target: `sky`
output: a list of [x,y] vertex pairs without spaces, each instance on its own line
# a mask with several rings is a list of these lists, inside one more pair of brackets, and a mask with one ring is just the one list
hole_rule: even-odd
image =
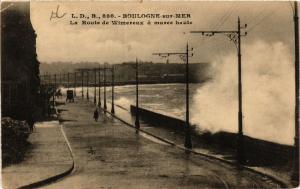
[[[250,44],[254,44],[258,41],[263,41],[269,43],[281,42],[287,45],[291,52],[293,49],[293,24],[291,3],[287,2],[237,2],[233,1],[221,2],[117,2],[56,2],[34,1],[31,4],[31,18],[33,26],[37,34],[37,52],[39,61],[43,63],[48,63],[60,61],[81,62],[89,61],[102,63],[106,62],[111,63],[119,63],[125,61],[132,61],[138,58],[145,61],[162,62],[167,61],[162,58],[154,56],[151,53],[160,52],[184,52],[187,42],[192,47],[194,56],[189,60],[192,62],[211,62],[222,56],[236,51],[234,44],[224,35],[216,35],[212,37],[204,37],[198,34],[190,34],[189,31],[196,30],[237,30],[237,18],[240,17],[242,25],[247,24],[246,30],[248,35],[242,38],[242,55],[246,50],[243,46]],[[79,25],[75,26],[69,24],[71,18],[71,14],[81,14],[79,13],[87,14],[98,13],[96,14],[111,13],[117,15],[129,13],[139,14],[143,13],[168,14],[190,14],[192,23],[191,25],[131,26],[92,25],[86,26]],[[59,5],[59,14],[67,13],[62,19],[50,19],[51,12],[56,10]],[[169,62],[178,62],[181,60],[173,56]],[[184,21],[188,19],[180,19]]]

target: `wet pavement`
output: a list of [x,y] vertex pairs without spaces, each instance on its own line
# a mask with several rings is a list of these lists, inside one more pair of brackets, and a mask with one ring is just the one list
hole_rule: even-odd
[[29,148],[26,153],[23,161],[17,164],[10,165],[2,169],[2,187],[6,189],[16,188],[37,182],[62,173],[69,169],[72,165],[73,162],[67,145],[63,136],[60,129],[58,121],[53,121],[49,122],[40,122],[36,124],[35,128],[33,133],[29,135],[28,142],[30,143]]
[[[150,124],[150,123],[144,121],[140,117],[140,126],[142,130],[146,132],[159,137],[163,139],[171,142],[179,146],[184,147],[184,137],[185,139],[184,133],[174,130],[163,127],[163,124],[158,127]],[[225,149],[204,143],[198,141],[192,134],[193,151],[218,158],[219,159],[225,160],[232,163],[236,163],[236,154],[235,150],[231,149]],[[293,186],[290,178],[291,172],[292,167],[288,164],[285,165],[267,166],[260,165],[262,166],[248,166],[248,167],[261,173],[269,175],[283,183],[287,186]],[[132,117],[130,110],[124,106],[118,105],[120,104],[115,104],[115,116],[132,125],[135,125],[135,117]],[[107,102],[107,111],[110,112],[111,110],[111,103],[110,98]],[[103,106],[103,100],[102,103]]]
[[72,148],[75,162],[75,170],[70,176],[43,188],[277,188],[280,186],[260,175],[256,174],[246,170],[241,170],[234,166],[196,154],[187,154],[182,150],[178,148],[156,140],[149,136],[145,135],[136,135],[134,129],[127,126],[123,123],[107,114],[101,113],[100,118],[97,123],[93,119],[93,113],[95,106],[86,100],[76,100],[76,103],[69,103],[58,107],[60,114],[60,118],[63,122],[64,130]]

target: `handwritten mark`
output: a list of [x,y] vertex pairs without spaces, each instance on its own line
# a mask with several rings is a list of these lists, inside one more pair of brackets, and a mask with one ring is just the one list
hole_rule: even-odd
[[68,13],[64,13],[61,15],[59,15],[59,5],[57,5],[57,7],[56,12],[52,11],[50,19],[51,22],[51,19],[58,18],[62,18]]

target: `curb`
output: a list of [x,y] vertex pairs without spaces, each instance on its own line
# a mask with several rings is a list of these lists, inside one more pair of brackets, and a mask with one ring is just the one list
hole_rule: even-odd
[[[61,124],[59,124],[61,132],[66,142],[71,156],[72,162],[72,164],[70,168],[65,171],[61,173],[47,178],[36,182],[34,182],[30,184],[19,187],[18,189],[26,189],[37,188],[42,186],[47,185],[56,181],[68,175],[73,172],[75,166],[74,157],[72,150],[72,149],[68,140],[64,132],[63,128]],[[55,111],[57,112],[57,110],[55,107]]]
[[[199,152],[194,151],[183,146],[178,145],[173,142],[163,138],[155,135],[144,130],[140,129],[139,130],[139,131],[151,136],[168,144],[174,146],[178,148],[189,152],[194,154],[201,155],[209,159],[213,159],[228,164],[232,166],[237,166],[237,164],[234,163],[224,159],[210,155]],[[251,168],[251,167],[240,165],[238,165],[241,168],[252,172],[260,175],[264,177],[266,177],[270,180],[280,185],[281,188],[291,188],[292,186],[284,181],[278,178],[273,176],[259,171]],[[110,112],[106,110],[104,110],[101,106],[101,109],[105,112],[109,114],[113,117],[117,119],[128,126],[137,130],[134,125],[131,124],[123,120]]]

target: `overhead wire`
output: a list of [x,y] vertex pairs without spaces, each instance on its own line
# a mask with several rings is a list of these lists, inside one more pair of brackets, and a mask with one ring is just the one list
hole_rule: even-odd
[[248,18],[245,18],[245,20],[246,20],[248,25],[250,25],[254,22],[261,16],[263,16],[263,15],[266,11],[266,6],[264,6],[262,10],[257,14]]
[[225,13],[221,18],[212,28],[212,30],[216,30],[220,28],[228,19],[232,14],[233,13],[236,6],[237,6],[237,2],[235,2]]
[[229,18],[230,18],[233,13],[235,9],[238,5],[237,3],[239,2],[235,2],[235,3],[232,7],[230,12],[225,16],[224,17],[223,22],[222,20],[222,24],[221,22],[216,29],[217,30],[224,25]]
[[273,10],[273,11],[268,14],[267,14],[259,20],[253,25],[252,26],[252,27],[247,30],[249,32],[256,28],[258,26],[265,20],[271,16],[275,13],[275,10]]
[[288,1],[292,11],[293,15],[295,14],[294,6],[293,5],[291,1]]

